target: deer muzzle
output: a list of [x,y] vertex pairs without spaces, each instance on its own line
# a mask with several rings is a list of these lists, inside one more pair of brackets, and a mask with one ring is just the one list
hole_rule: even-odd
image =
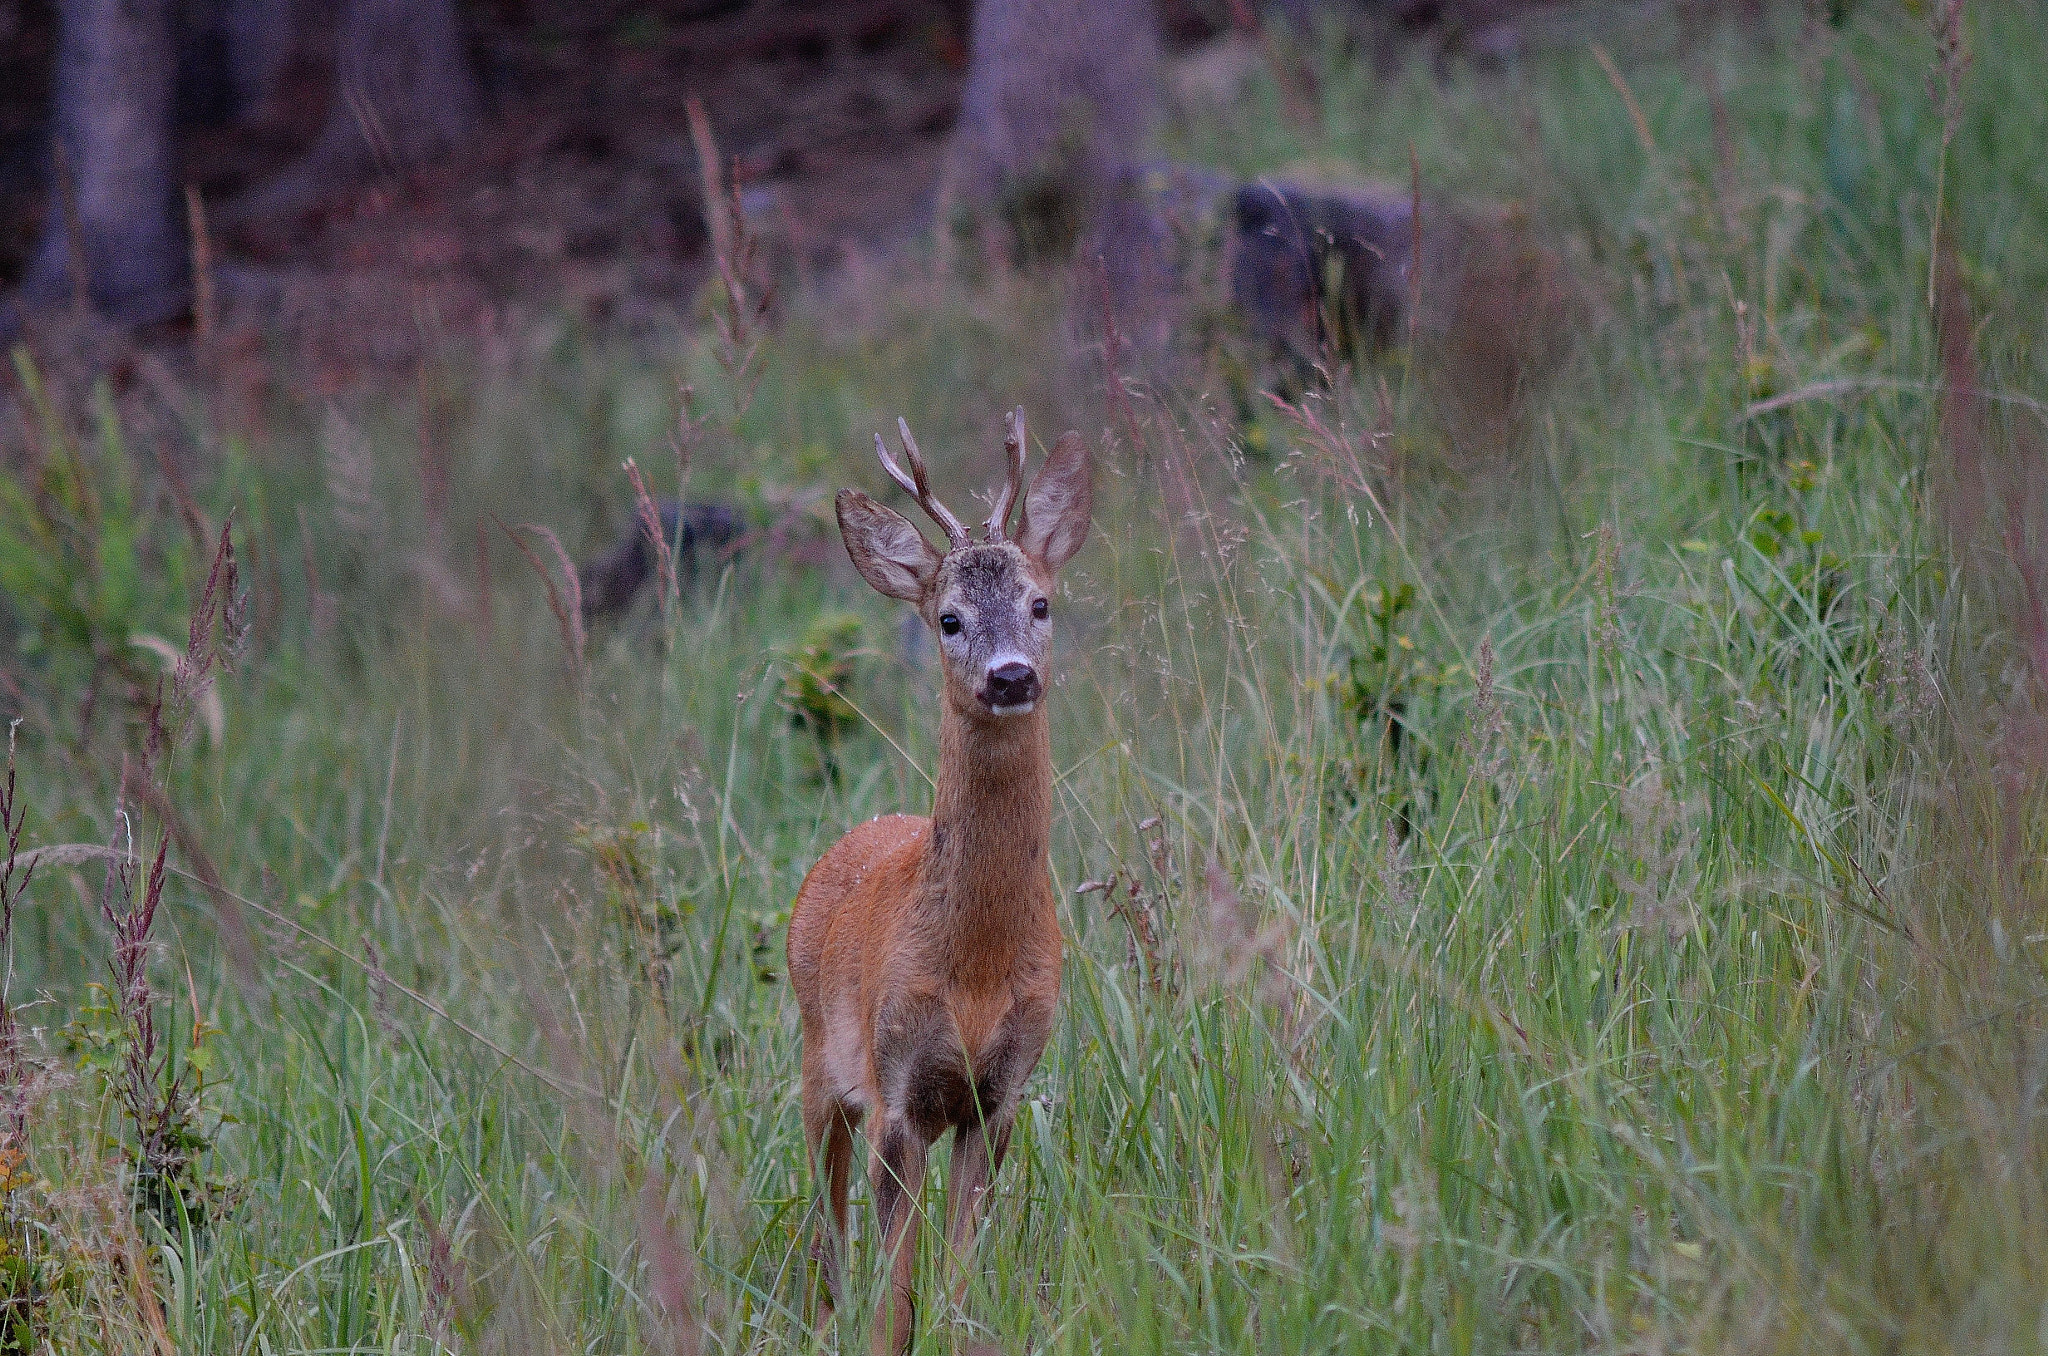
[[1029,664],[1016,659],[1008,659],[992,664],[987,671],[981,699],[992,713],[999,716],[1022,715],[1032,711],[1041,694],[1041,684],[1035,669]]

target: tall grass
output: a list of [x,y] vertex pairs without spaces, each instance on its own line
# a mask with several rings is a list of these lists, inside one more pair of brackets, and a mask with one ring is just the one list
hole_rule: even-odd
[[[259,984],[237,986],[200,882],[172,875],[155,978],[218,1029],[210,1077],[226,1111],[207,1170],[239,1183],[239,1203],[201,1232],[138,1223],[118,1096],[88,1070],[40,1092],[29,1142],[55,1258],[42,1321],[52,1351],[807,1351],[832,1343],[804,1312],[809,1202],[780,932],[802,872],[851,823],[928,800],[935,680],[891,612],[838,563],[820,491],[877,481],[861,440],[902,410],[956,485],[993,475],[997,412],[1022,398],[1039,429],[1084,424],[1108,464],[1096,539],[1068,574],[1053,711],[1059,804],[1052,867],[1070,947],[1059,1027],[1022,1112],[963,1312],[926,1285],[922,1342],[1052,1351],[2039,1350],[2044,1299],[2039,764],[1990,750],[2031,700],[1995,570],[1953,553],[1927,503],[1948,465],[1926,284],[1937,173],[1998,410],[2043,386],[2027,305],[2048,273],[2039,36],[2018,11],[1980,14],[1946,164],[1923,24],[1870,3],[1850,23],[1617,55],[1640,129],[1596,56],[1557,51],[1500,76],[1374,81],[1325,59],[1312,124],[1284,117],[1276,92],[1230,124],[1183,128],[1179,150],[1250,173],[1308,160],[1400,173],[1409,150],[1442,190],[1520,200],[1595,302],[1579,352],[1481,463],[1451,450],[1423,384],[1394,357],[1285,412],[1183,379],[1105,386],[1095,357],[1063,359],[1056,286],[1000,277],[982,294],[927,280],[879,301],[870,333],[795,318],[760,356],[755,397],[725,404],[714,339],[677,360],[721,421],[698,448],[692,490],[733,495],[769,530],[660,617],[595,632],[578,682],[534,579],[499,537],[473,556],[460,525],[490,513],[592,543],[632,522],[621,459],[661,468],[674,370],[566,334],[495,366],[448,360],[438,424],[450,531],[436,538],[418,482],[420,419],[408,408],[282,409],[217,494],[242,500],[258,641],[224,689],[223,736],[179,749],[166,788],[264,936]],[[11,1002],[60,1074],[76,1062],[65,1035],[110,947],[74,871],[40,866],[15,924]],[[119,765],[25,723],[20,788],[34,845],[108,841]],[[836,779],[780,698],[812,620],[835,608],[864,622]]]

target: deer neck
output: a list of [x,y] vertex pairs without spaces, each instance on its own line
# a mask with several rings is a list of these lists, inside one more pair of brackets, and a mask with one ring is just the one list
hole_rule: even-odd
[[984,946],[1035,921],[1046,904],[1052,790],[1050,742],[1044,701],[1030,714],[998,720],[974,717],[947,704],[941,723],[939,768],[926,873],[928,905]]

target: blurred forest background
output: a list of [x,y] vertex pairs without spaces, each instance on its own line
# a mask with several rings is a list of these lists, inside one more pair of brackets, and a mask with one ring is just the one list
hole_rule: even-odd
[[[781,936],[802,873],[853,822],[928,802],[936,721],[929,638],[852,575],[831,518],[836,488],[882,488],[871,435],[906,416],[954,504],[995,481],[1001,413],[1022,402],[1037,438],[1079,428],[1099,456],[1098,527],[1057,602],[1055,879],[1069,951],[1058,1031],[1031,1086],[963,1304],[925,1283],[919,1348],[1051,1352],[2048,1351],[2048,284],[2048,11],[2036,0],[974,0],[594,0],[0,0],[0,863],[0,1353],[815,1352],[795,1029]],[[846,1339],[875,1295],[872,1249],[858,1248]]]
[[[485,340],[544,313],[571,315],[610,332],[675,340],[712,268],[717,215],[686,108],[696,98],[715,127],[718,181],[733,183],[776,283],[833,281],[984,204],[1072,218],[1049,227],[1062,250],[1089,210],[1058,203],[1162,166],[1162,125],[1247,98],[1251,75],[1286,49],[1290,117],[1306,117],[1316,93],[1304,52],[1327,37],[1371,69],[1500,69],[1535,48],[1579,45],[1596,34],[1619,52],[1692,50],[1725,20],[1762,31],[1758,3],[1606,7],[1511,0],[1377,0],[1328,5],[1292,0],[1263,11],[1240,0],[986,6],[913,0],[834,5],[731,0],[585,5],[186,0],[70,6],[11,0],[0,15],[7,89],[0,101],[0,326],[16,335],[31,316],[75,304],[122,325],[197,327],[229,354],[281,336],[296,345],[303,379],[329,391],[376,370],[400,370],[440,339]],[[1078,254],[1129,254],[1136,225],[1125,223]]]

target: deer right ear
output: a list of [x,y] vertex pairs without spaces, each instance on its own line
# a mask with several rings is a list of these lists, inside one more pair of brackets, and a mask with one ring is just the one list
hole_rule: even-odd
[[921,602],[926,587],[935,574],[942,558],[907,519],[859,491],[849,488],[840,490],[834,503],[843,541],[857,570],[872,587],[886,596],[914,603]]

